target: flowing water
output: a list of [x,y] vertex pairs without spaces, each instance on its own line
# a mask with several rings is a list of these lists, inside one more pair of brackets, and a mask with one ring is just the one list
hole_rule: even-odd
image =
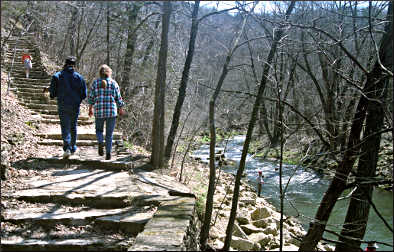
[[[317,210],[321,200],[330,183],[329,178],[311,170],[306,170],[299,166],[291,165],[282,165],[282,182],[284,186],[288,183],[284,208],[284,214],[288,216],[296,216],[302,223],[306,231],[310,222],[313,218]],[[248,155],[245,170],[249,183],[257,188],[256,181],[258,175],[258,171],[261,170],[264,176],[264,183],[262,189],[262,196],[279,209],[279,175],[278,164],[274,162],[270,162],[257,158],[252,158]],[[393,244],[393,235],[371,207],[367,229],[364,239],[368,241],[374,240],[391,244]],[[393,196],[392,192],[380,190],[374,190],[373,197],[373,201],[379,211],[389,225],[393,228]],[[225,155],[226,159],[236,161],[235,165],[225,166],[223,170],[230,173],[236,173],[241,156],[243,144],[246,136],[236,136],[228,141],[226,146],[219,146],[218,149],[225,147]],[[349,199],[344,199],[337,202],[330,217],[327,229],[339,232],[346,216]],[[202,145],[192,156],[200,158],[204,162],[208,162],[209,149],[209,145]],[[392,248],[378,243],[378,251],[392,251]],[[325,233],[324,238],[337,240],[335,236]],[[345,191],[343,196],[349,195],[349,191]],[[362,248],[367,246],[363,243]]]

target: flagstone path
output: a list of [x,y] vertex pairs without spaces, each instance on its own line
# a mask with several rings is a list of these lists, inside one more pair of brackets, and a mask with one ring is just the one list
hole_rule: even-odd
[[[162,175],[149,170],[149,158],[132,154],[123,144],[121,133],[114,132],[114,146],[111,160],[106,160],[97,154],[97,144],[94,127],[94,121],[82,111],[78,121],[78,152],[67,159],[62,158],[62,145],[56,101],[50,99],[42,92],[43,88],[49,86],[51,76],[45,71],[38,48],[29,36],[12,38],[8,41],[9,48],[5,65],[7,71],[11,70],[12,83],[11,87],[21,104],[30,110],[42,130],[38,135],[41,139],[40,144],[50,148],[50,153],[42,153],[39,158],[32,158],[20,161],[20,165],[26,169],[35,169],[40,171],[34,176],[23,178],[17,188],[2,190],[1,233],[1,249],[5,251],[72,251],[193,250],[197,250],[195,223],[195,199],[190,197],[170,196],[168,191],[190,192],[188,188],[168,176]],[[24,73],[21,56],[26,50],[33,56],[33,68],[28,79]]]

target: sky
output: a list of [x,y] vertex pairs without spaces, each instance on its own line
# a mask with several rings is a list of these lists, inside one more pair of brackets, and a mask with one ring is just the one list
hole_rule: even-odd
[[[235,6],[235,1],[201,1],[199,6],[215,7],[219,10],[231,8]],[[264,10],[268,12],[269,12],[275,9],[275,6],[274,1],[260,1],[255,10],[257,12]],[[368,1],[358,1],[359,8],[360,7],[367,7],[368,5]],[[247,3],[252,3],[255,1],[244,1]],[[284,1],[275,1],[278,2],[286,2]],[[373,1],[373,5],[374,3],[376,1]]]
[[[199,6],[215,7],[219,10],[231,8],[235,6],[235,1],[201,1]],[[271,11],[274,7],[272,1],[260,1],[257,7],[256,8],[256,12],[265,8],[266,11]],[[252,1],[246,1],[244,2],[252,4],[254,2]]]

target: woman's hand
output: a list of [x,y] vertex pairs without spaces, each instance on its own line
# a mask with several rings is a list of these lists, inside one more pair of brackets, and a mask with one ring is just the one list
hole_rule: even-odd
[[125,114],[125,110],[124,112],[123,108],[119,108],[119,112],[118,110],[119,116],[123,116]]
[[93,115],[93,107],[91,106],[89,106],[89,114],[88,112],[89,117],[92,117]]

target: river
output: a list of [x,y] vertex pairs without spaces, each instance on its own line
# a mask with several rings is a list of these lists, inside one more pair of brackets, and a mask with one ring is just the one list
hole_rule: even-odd
[[[284,214],[288,216],[295,216],[299,219],[306,230],[308,230],[309,223],[314,217],[322,198],[330,183],[329,178],[309,169],[294,165],[283,165],[282,184],[288,183],[284,208]],[[279,210],[279,178],[278,163],[255,158],[248,156],[245,171],[247,177],[250,184],[256,187],[256,180],[259,169],[264,174],[264,182],[262,192],[262,196]],[[371,207],[367,229],[364,240],[373,240],[393,244],[393,235]],[[373,195],[373,201],[379,211],[392,228],[393,225],[393,196],[392,192],[375,189]],[[245,136],[235,136],[227,142],[225,154],[226,159],[235,161],[235,165],[231,165],[223,167],[223,171],[235,174],[241,157],[242,149]],[[337,202],[330,217],[327,227],[327,229],[339,232],[346,216],[349,199],[344,199]],[[208,162],[209,149],[209,145],[203,145],[191,155],[200,158],[204,162]],[[382,244],[378,244],[378,251],[392,251],[392,247],[389,247]],[[330,239],[336,240],[336,236],[325,233],[324,237]],[[217,149],[222,149],[225,147],[219,145]],[[366,245],[362,244],[361,248],[365,249]],[[349,194],[347,190],[342,196]]]

